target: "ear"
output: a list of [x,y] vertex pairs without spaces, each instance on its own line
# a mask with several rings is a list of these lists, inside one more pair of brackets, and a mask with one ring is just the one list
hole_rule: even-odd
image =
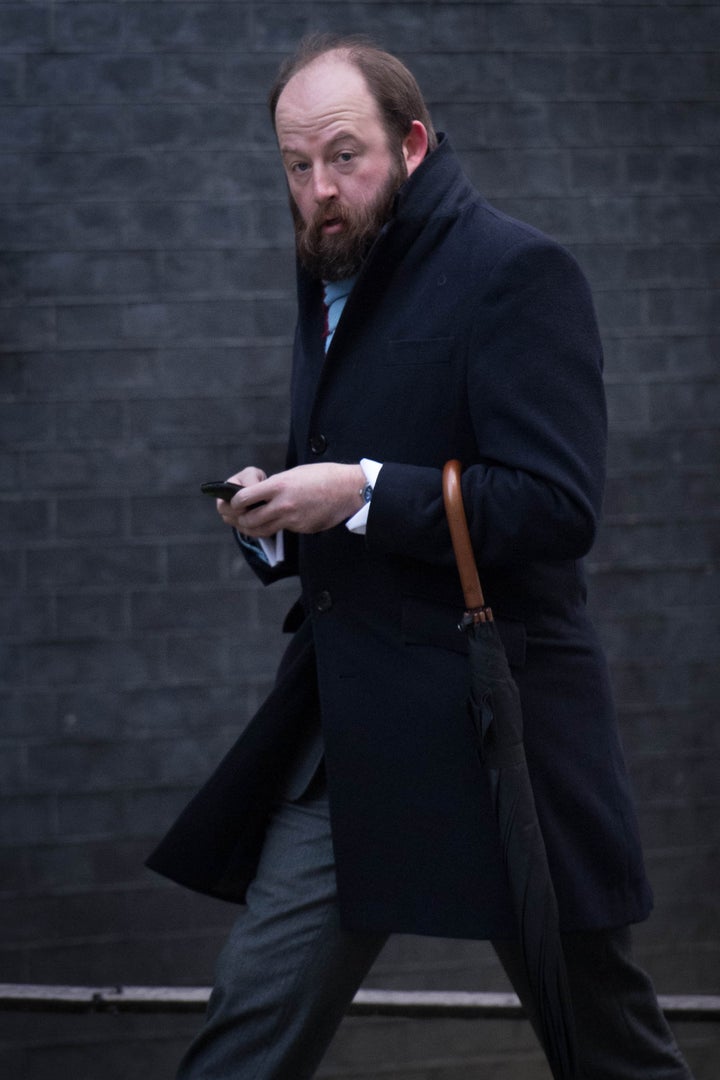
[[428,135],[425,126],[419,121],[413,121],[410,131],[403,141],[402,150],[406,164],[408,176],[416,169],[426,156],[428,145]]

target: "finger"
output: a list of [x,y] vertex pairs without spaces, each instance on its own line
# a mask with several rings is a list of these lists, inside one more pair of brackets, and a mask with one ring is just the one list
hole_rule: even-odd
[[251,486],[267,479],[266,473],[262,470],[256,467],[247,467],[239,472],[228,478],[231,482],[237,483],[243,486]]

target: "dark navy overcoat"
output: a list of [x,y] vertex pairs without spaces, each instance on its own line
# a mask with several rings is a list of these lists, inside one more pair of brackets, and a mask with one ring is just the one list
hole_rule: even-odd
[[468,672],[466,641],[457,628],[463,604],[442,503],[441,469],[449,457],[464,463],[463,494],[486,597],[495,612],[523,704],[527,755],[565,930],[625,924],[646,917],[651,904],[604,659],[587,616],[582,559],[594,541],[603,487],[606,428],[599,339],[589,288],[573,257],[546,236],[489,206],[466,179],[446,138],[397,195],[396,213],[377,240],[350,295],[326,358],[323,354],[320,285],[299,272],[299,316],[292,377],[292,426],[289,463],[382,461],[364,538],[340,526],[313,536],[289,537],[287,563],[272,572],[255,564],[264,581],[299,571],[303,593],[299,624],[271,697],[150,859],[150,866],[196,889],[239,900],[253,871],[271,801],[297,745],[320,708],[341,910],[348,928],[467,937],[503,936],[513,929],[488,791],[464,705]]

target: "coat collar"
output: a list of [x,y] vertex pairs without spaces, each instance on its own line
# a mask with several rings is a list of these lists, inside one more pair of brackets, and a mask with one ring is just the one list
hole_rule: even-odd
[[[327,362],[336,354],[352,324],[354,311],[360,310],[367,313],[381,297],[401,261],[413,250],[414,258],[421,258],[424,251],[432,249],[449,225],[469,202],[478,200],[477,193],[465,175],[447,136],[440,132],[437,148],[429,154],[397,192],[393,214],[374,243],[360,271],[327,356]],[[298,262],[297,273],[300,332],[306,357],[314,356],[318,371],[325,359],[319,344],[322,332],[322,289],[320,281],[310,276]]]

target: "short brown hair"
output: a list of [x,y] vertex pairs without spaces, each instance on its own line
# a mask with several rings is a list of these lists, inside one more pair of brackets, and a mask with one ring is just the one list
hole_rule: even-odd
[[437,146],[437,138],[427,106],[415,78],[405,65],[393,55],[379,48],[370,39],[360,35],[318,34],[308,35],[301,40],[295,53],[282,63],[269,95],[269,104],[273,125],[279,97],[293,76],[321,56],[330,52],[339,52],[362,73],[372,95],[377,103],[391,146],[398,147],[409,133],[414,120],[419,120],[427,128],[430,152]]

